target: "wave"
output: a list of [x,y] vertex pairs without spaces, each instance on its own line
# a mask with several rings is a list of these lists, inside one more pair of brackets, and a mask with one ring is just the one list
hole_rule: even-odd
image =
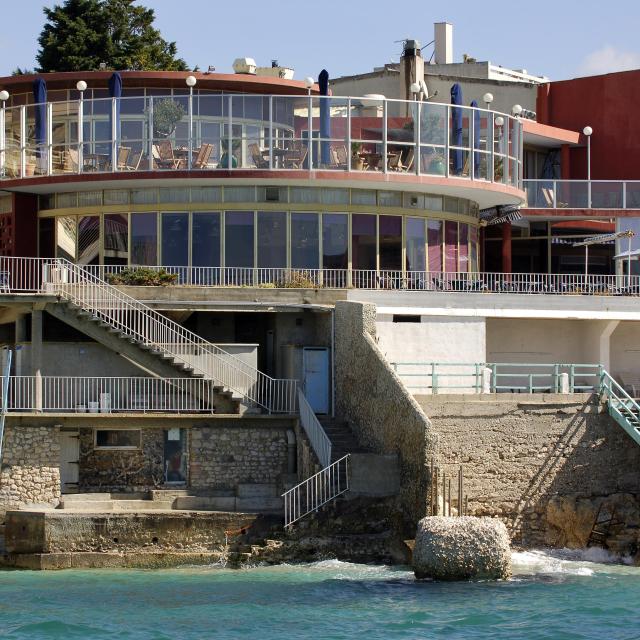
[[512,565],[514,576],[537,574],[560,574],[582,576],[591,576],[604,573],[640,573],[640,569],[632,566],[633,560],[629,557],[621,557],[600,548],[590,548],[586,549],[552,549],[521,551],[512,553]]

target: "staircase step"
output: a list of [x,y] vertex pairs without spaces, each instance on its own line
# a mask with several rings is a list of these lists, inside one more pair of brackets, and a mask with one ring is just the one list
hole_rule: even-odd
[[76,502],[99,501],[111,500],[111,493],[78,493],[76,494],[64,494],[61,499],[67,503]]
[[279,495],[276,484],[258,483],[242,483],[237,485],[237,494],[238,498],[271,498]]

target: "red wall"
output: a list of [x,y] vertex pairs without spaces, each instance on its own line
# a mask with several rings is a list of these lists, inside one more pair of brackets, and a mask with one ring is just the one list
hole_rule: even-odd
[[[539,88],[537,110],[540,122],[580,132],[587,124],[593,128],[591,140],[591,179],[640,179],[640,70],[636,70],[549,83]],[[572,148],[570,154],[570,179],[586,179],[586,148]]]

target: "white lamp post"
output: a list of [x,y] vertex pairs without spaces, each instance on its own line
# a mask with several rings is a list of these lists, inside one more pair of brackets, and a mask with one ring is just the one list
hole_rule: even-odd
[[493,102],[494,98],[493,94],[489,92],[488,92],[483,95],[483,100],[486,104],[487,111],[488,109],[489,111],[491,103]]
[[523,108],[520,104],[514,104],[512,108],[512,113],[515,117],[519,117],[522,114]]
[[309,97],[311,94],[311,90],[315,83],[314,79],[309,76],[305,78],[304,83],[307,89]]
[[188,168],[192,169],[193,143],[193,89],[197,82],[197,80],[194,75],[189,75],[186,79],[186,83],[189,88],[188,115],[189,124],[188,143]]
[[81,173],[84,166],[83,153],[84,148],[83,147],[83,118],[84,120],[83,110],[84,92],[87,88],[87,83],[83,80],[79,80],[76,84],[76,88],[80,94],[78,105],[78,118],[77,131],[78,153],[78,165],[77,169],[78,173]]
[[587,137],[587,179],[591,181],[591,177],[590,146],[590,141],[593,130],[591,126],[585,126],[583,130],[583,134]]
[[413,99],[416,100],[418,99],[418,95],[420,92],[420,87],[419,83],[415,82],[410,85],[409,89],[412,95],[413,95]]
[[10,96],[9,92],[3,89],[0,93],[0,100],[1,104],[0,111],[0,175],[4,176],[5,172],[5,110],[6,102]]

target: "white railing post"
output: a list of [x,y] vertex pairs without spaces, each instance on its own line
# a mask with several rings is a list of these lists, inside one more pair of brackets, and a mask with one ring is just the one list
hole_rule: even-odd
[[27,139],[27,119],[26,106],[23,104],[20,108],[20,177],[24,178],[26,174],[26,152],[28,140]]
[[113,97],[111,100],[111,168],[114,172],[118,170],[118,137],[117,133],[119,124],[117,120],[117,98]]
[[53,172],[53,103],[49,102],[46,105],[46,174],[50,176]]

